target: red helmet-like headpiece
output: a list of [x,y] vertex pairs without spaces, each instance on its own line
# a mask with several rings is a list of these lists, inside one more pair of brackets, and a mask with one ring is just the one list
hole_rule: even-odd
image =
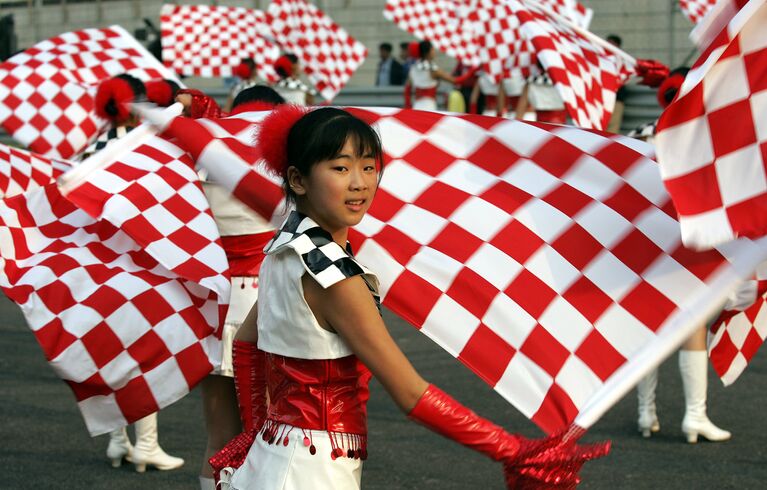
[[665,79],[663,83],[659,87],[657,93],[657,98],[661,107],[666,108],[676,97],[685,79],[684,75],[677,73]]
[[286,74],[286,77],[290,77],[293,76],[293,64],[291,59],[284,55],[277,59],[274,65],[275,70],[279,73],[281,71]]
[[179,86],[171,80],[163,79],[159,79],[157,80],[152,80],[145,83],[146,93],[147,100],[163,107],[168,107],[174,102],[176,94],[179,90]]
[[95,98],[95,111],[98,116],[102,118],[118,124],[123,122],[129,119],[130,115],[128,104],[134,101],[135,97],[134,89],[128,81],[122,78],[116,77],[104,81],[99,84]]
[[309,112],[307,108],[291,104],[283,104],[275,107],[258,125],[256,136],[256,147],[266,164],[268,170],[279,176],[283,176],[288,166],[287,155],[287,139],[290,131],[296,122]]

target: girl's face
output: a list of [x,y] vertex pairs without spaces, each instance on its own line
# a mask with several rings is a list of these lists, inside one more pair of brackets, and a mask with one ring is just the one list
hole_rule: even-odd
[[359,156],[355,154],[355,144],[348,138],[343,148],[334,158],[322,161],[312,166],[308,175],[301,175],[296,168],[289,168],[288,180],[291,187],[297,195],[297,209],[311,218],[332,235],[335,240],[345,244],[347,228],[359,223],[370,206],[378,186],[378,173],[375,160],[372,154]]

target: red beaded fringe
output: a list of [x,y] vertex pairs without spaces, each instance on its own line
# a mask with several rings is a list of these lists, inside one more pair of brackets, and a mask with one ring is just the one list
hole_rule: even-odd
[[[332,460],[342,457],[365,460],[367,459],[367,437],[364,435],[339,432],[327,431],[330,441],[332,450],[330,456]],[[304,446],[309,448],[310,454],[316,455],[316,448],[313,442],[313,430],[297,428],[274,420],[266,420],[260,434],[261,439],[271,445],[281,443],[286,447],[289,443],[288,435],[293,430],[301,430],[304,436],[303,441]]]

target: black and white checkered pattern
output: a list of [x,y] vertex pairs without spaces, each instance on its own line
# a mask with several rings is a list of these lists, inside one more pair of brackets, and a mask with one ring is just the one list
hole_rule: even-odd
[[323,288],[327,288],[343,280],[361,274],[380,311],[379,283],[375,274],[361,264],[354,258],[351,246],[347,241],[346,250],[332,240],[331,235],[310,218],[296,211],[292,211],[275,236],[267,245],[264,250],[265,255],[273,254],[288,246],[299,254],[306,270]]
[[657,121],[658,120],[642,124],[631,130],[627,135],[628,137],[640,139],[644,139],[652,137],[655,135]]
[[306,84],[302,80],[295,78],[284,78],[275,84],[275,88],[279,91],[279,89],[289,90],[294,91],[299,91],[315,96],[317,95],[317,91]]

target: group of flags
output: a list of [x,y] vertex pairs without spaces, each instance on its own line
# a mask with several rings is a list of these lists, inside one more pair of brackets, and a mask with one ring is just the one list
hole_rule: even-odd
[[[712,327],[711,360],[724,382],[734,382],[767,335],[767,243],[762,200],[766,190],[763,99],[767,78],[767,46],[758,28],[767,21],[767,0],[721,0],[695,31],[703,54],[658,125],[658,164],[653,147],[628,138],[585,129],[486,117],[390,109],[349,109],[378,129],[388,163],[371,211],[350,235],[359,260],[380,276],[383,303],[454,355],[547,432],[575,423],[587,429],[643,375],[727,302],[727,308]],[[220,361],[220,328],[229,297],[228,267],[216,226],[194,170],[196,164],[267,219],[279,220],[285,210],[278,181],[263,172],[251,142],[262,112],[220,119],[176,119],[161,137],[144,125],[77,166],[69,160],[80,146],[38,142],[52,120],[64,135],[87,124],[63,124],[51,105],[70,117],[87,111],[93,83],[122,69],[161,73],[167,68],[137,60],[144,53],[126,42],[122,29],[110,28],[68,34],[46,41],[0,65],[0,123],[35,152],[0,147],[0,288],[21,307],[50,364],[72,388],[91,434],[103,433],[149,414],[185,395]],[[584,30],[591,15],[576,2],[551,2],[478,0],[471,11],[454,10],[458,1],[388,2],[385,15],[393,19],[429,2],[449,20],[429,24],[433,41],[458,57],[489,64],[518,41],[537,59],[572,92],[567,106],[587,128],[600,127],[626,65]],[[270,33],[250,56],[271,57],[269,43],[290,48],[304,59],[322,59],[327,32],[338,31],[317,16],[308,24],[298,20],[318,12],[301,1],[273,1],[283,11],[267,10]],[[233,9],[165,6],[163,25],[210,17],[231,19]],[[334,91],[351,65],[345,54],[338,72],[315,70],[317,85]],[[525,32],[516,41],[499,38],[488,12],[512,14],[502,32]],[[448,23],[487,24],[483,42]],[[223,45],[210,56],[240,58],[246,43]],[[200,32],[175,28],[176,44],[191,43]],[[730,301],[738,284],[746,284],[746,299]],[[213,37],[232,38],[224,31],[206,30]],[[238,20],[254,14],[239,8]],[[409,29],[425,29],[426,23],[411,23]]]

